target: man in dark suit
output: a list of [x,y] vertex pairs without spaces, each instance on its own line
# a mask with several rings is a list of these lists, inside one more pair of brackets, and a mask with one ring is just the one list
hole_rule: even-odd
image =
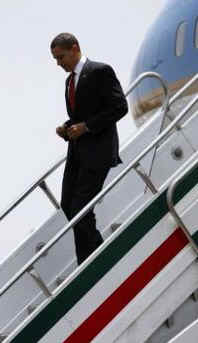
[[[57,64],[61,66],[66,72],[71,72],[66,81],[65,95],[68,115],[70,119],[66,121],[63,125],[56,128],[56,133],[65,140],[69,142],[67,157],[62,184],[61,206],[69,221],[101,190],[105,179],[111,167],[116,167],[118,164],[123,163],[119,155],[119,141],[116,122],[124,116],[128,111],[128,105],[120,83],[112,67],[108,64],[90,60],[81,54],[80,46],[78,41],[75,36],[69,33],[61,33],[53,39],[50,46],[53,57],[57,60]],[[78,264],[82,263],[103,241],[101,234],[96,228],[96,223],[95,214],[92,209],[73,227],[76,250]]]

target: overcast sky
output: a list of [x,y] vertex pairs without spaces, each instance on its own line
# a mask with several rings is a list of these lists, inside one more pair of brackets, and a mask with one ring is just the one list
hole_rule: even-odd
[[[56,135],[55,129],[67,119],[67,115],[64,94],[64,85],[65,79],[68,75],[57,65],[50,53],[49,45],[54,36],[61,32],[70,32],[78,37],[82,52],[91,59],[106,62],[112,65],[125,91],[129,83],[130,73],[140,44],[149,26],[159,11],[165,0],[124,0],[120,1],[110,0],[92,1],[94,0],[74,1],[59,0],[55,1],[21,0],[6,0],[0,2],[1,58],[0,68],[1,102],[1,116],[0,137],[1,149],[0,212],[56,161],[67,152],[67,144]],[[45,220],[49,209],[48,199],[38,192],[33,195],[11,215],[1,223],[0,260],[4,257],[30,233],[40,222]],[[134,133],[135,127],[130,113],[118,122],[120,144],[125,141],[128,136]],[[60,201],[60,187],[63,169],[60,168],[59,172],[54,175],[51,182],[57,197]]]

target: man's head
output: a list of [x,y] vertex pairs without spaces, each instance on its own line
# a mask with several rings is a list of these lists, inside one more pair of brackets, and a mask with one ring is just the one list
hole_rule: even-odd
[[81,52],[79,43],[75,36],[73,34],[69,33],[61,33],[55,37],[52,41],[50,46],[53,57],[57,60],[57,64],[61,66],[65,71],[69,72],[73,70],[75,66],[78,62],[81,56]]

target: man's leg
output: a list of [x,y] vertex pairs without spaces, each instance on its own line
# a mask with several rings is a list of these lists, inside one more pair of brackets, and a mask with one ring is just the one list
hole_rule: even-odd
[[[70,219],[76,215],[89,201],[95,197],[97,193],[101,190],[104,183],[106,177],[111,167],[101,168],[87,168],[80,166],[79,168],[77,177],[75,181],[75,185],[73,189],[70,209],[69,214]],[[103,241],[103,239],[100,233],[96,228],[96,221],[95,214],[92,208],[74,227],[74,234],[78,264],[82,263]]]
[[62,187],[61,200],[60,205],[68,220],[70,220],[70,210],[71,202],[73,194],[73,191],[77,177],[78,173],[78,167],[74,160],[73,162],[67,160],[65,165],[64,174],[63,172]]

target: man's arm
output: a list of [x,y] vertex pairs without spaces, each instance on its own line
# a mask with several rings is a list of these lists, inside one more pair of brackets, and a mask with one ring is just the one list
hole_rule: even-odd
[[128,111],[128,106],[127,101],[119,81],[117,78],[115,73],[113,69],[110,65],[105,65],[105,67],[100,70],[101,75],[99,76],[102,78],[101,85],[101,100],[104,104],[104,108],[99,112],[95,114],[84,122],[91,133],[96,134],[100,132],[104,129],[110,126],[114,123],[121,119]]

